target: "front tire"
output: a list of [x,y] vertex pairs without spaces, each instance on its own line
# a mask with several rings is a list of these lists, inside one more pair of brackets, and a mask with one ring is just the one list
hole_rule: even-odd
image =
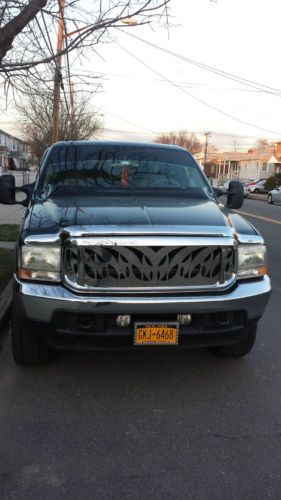
[[255,343],[256,337],[257,328],[257,324],[255,324],[245,328],[245,335],[242,340],[234,344],[219,346],[215,346],[210,348],[212,353],[218,356],[223,357],[229,357],[238,358],[247,355],[252,349]]
[[257,188],[255,189],[254,190],[255,195],[256,194],[260,194],[260,190]]
[[269,204],[273,204],[273,201],[271,193],[270,195],[269,193],[268,198],[267,200]]
[[12,349],[14,361],[18,364],[27,366],[31,366],[40,364],[48,362],[49,358],[49,349],[44,345],[38,342],[37,338],[32,334],[26,326],[19,321],[19,319],[15,313],[13,313],[12,318],[12,327],[11,331],[12,341]]

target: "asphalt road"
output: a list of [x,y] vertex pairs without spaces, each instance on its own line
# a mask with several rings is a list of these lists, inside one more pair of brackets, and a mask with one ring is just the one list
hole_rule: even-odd
[[[269,246],[270,270],[273,283],[273,294],[265,315],[261,321],[256,346],[249,356],[237,361],[215,358],[205,350],[195,350],[183,352],[83,353],[58,353],[52,365],[43,367],[25,369],[13,365],[8,338],[0,359],[0,498],[7,499],[170,499],[235,499],[256,500],[270,498],[275,500],[281,497],[281,226],[272,222],[250,218],[263,234]],[[281,207],[272,207],[256,200],[246,200],[242,210],[281,221]]]

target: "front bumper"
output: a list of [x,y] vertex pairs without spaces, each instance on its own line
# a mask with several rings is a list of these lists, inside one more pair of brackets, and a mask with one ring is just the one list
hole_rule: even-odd
[[[192,346],[214,345],[236,342],[244,331],[245,326],[255,322],[262,316],[270,295],[271,287],[269,278],[267,276],[260,280],[238,283],[232,290],[223,293],[199,295],[151,296],[93,296],[75,294],[60,285],[50,285],[22,282],[15,278],[14,304],[14,311],[29,328],[45,342],[54,347],[65,348],[86,348],[91,345],[95,348],[123,348],[133,347],[132,337],[134,321],[156,321],[176,320],[177,314],[191,314],[194,319],[191,326],[180,326],[179,346]],[[115,319],[118,314],[131,314],[133,323],[127,328],[116,327]],[[83,328],[79,326],[81,318],[85,320],[85,316],[93,318],[94,326],[89,328]],[[227,325],[219,325],[216,321],[218,314],[226,314],[230,321]]]
[[60,285],[54,285],[22,282],[15,277],[14,282],[14,296],[17,308],[21,315],[31,320],[37,321],[50,322],[55,312],[59,311],[100,314],[149,314],[174,313],[179,314],[206,313],[232,311],[245,311],[249,320],[261,317],[268,302],[271,290],[270,278],[266,275],[263,279],[237,283],[232,290],[222,293],[210,294],[141,296],[124,296],[120,295],[110,296],[92,296],[76,294]]

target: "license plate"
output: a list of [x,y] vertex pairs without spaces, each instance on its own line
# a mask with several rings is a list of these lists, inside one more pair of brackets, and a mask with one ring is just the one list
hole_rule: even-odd
[[157,323],[151,322],[153,323],[135,323],[134,345],[178,345],[178,323],[176,322]]

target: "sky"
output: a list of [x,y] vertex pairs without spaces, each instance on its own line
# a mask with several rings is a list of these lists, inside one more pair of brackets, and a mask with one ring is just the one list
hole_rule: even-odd
[[[211,132],[210,142],[220,148],[243,150],[253,145],[258,137],[264,137],[271,141],[281,140],[281,97],[280,30],[281,4],[279,0],[170,0],[170,25],[168,30],[163,26],[153,23],[149,26],[138,26],[111,31],[111,42],[101,43],[94,52],[89,52],[81,64],[71,59],[71,70],[76,73],[78,68],[85,75],[95,72],[102,76],[103,88],[92,100],[92,104],[102,115],[105,129],[101,137],[109,139],[152,141],[158,134],[181,129],[197,133],[202,139],[204,132]],[[246,86],[198,67],[182,58],[192,60],[278,90],[262,92],[259,85]],[[0,127],[19,136],[12,109],[2,116]],[[164,50],[159,50],[147,43],[155,44]],[[179,58],[164,51],[174,52]],[[140,38],[133,38],[129,33]]]

